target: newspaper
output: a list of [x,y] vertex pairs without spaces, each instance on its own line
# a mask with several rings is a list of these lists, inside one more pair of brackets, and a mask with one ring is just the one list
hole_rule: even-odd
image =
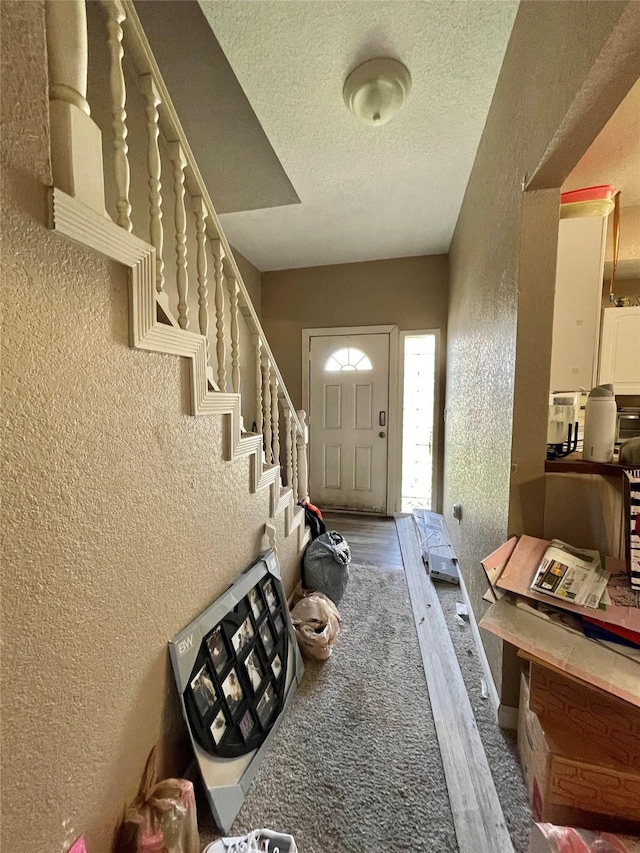
[[557,599],[568,601],[579,606],[598,608],[610,577],[609,572],[604,569],[598,552],[575,548],[559,540],[553,540],[545,552],[531,584],[530,589]]

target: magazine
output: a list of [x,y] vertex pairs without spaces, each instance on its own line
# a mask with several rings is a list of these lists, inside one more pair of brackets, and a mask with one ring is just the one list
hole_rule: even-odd
[[529,589],[581,606],[597,608],[605,592],[610,574],[604,569],[598,552],[575,548],[559,540],[553,540],[545,552]]

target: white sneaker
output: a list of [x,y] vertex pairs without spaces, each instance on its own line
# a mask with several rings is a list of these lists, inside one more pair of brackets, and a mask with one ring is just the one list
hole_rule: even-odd
[[210,844],[204,849],[203,853],[299,853],[294,838],[290,835],[280,833],[266,829],[258,829],[244,836],[232,837],[224,837]]

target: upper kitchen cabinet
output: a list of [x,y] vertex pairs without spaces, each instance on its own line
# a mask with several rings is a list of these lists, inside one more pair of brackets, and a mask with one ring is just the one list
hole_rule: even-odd
[[604,309],[600,353],[600,365],[598,379],[599,383],[613,383],[616,395],[640,395],[640,306],[634,307],[613,307]]
[[600,382],[613,381],[617,395],[639,395],[638,380],[640,338],[637,315],[633,316],[633,309],[612,307],[614,301],[631,306],[640,305],[640,79],[632,88],[562,185],[563,202],[569,194],[591,199],[591,189],[608,185],[619,191],[619,224],[616,274],[613,280],[614,226],[615,216],[603,209],[604,216],[593,215],[598,209],[586,203],[572,212],[579,218],[569,219],[563,203],[560,221],[554,313],[550,391],[577,391],[581,388],[589,389]]
[[552,391],[577,391],[582,388],[589,389],[596,384],[603,273],[605,250],[606,218],[601,216],[582,216],[575,218],[560,219],[559,229],[551,363],[551,378],[550,385]]

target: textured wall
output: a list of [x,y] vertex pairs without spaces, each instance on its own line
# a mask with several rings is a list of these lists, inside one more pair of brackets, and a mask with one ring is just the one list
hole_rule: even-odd
[[246,258],[237,250],[233,249],[234,256],[245,285],[254,308],[259,319],[261,318],[262,288],[260,271]]
[[[2,443],[3,525],[2,850],[58,851],[72,831],[85,831],[90,851],[107,851],[113,825],[125,799],[134,794],[146,755],[156,739],[162,741],[165,772],[182,772],[189,754],[167,654],[167,640],[224,590],[236,574],[256,556],[268,510],[268,494],[248,495],[249,467],[246,459],[231,464],[221,461],[225,423],[216,418],[193,418],[188,414],[187,361],[133,350],[128,347],[127,272],[47,230],[48,138],[43,2],[0,3],[2,19],[2,70],[3,328],[2,355],[5,426]],[[298,569],[295,537],[284,541],[281,520],[277,532],[289,587]]]
[[447,255],[435,255],[347,264],[332,265],[262,273],[262,323],[295,405],[301,405],[301,333],[304,328],[397,324],[401,330],[446,328],[448,281]]
[[[448,263],[446,254],[268,272],[262,273],[262,324],[295,406],[301,406],[301,333],[304,328],[340,327],[397,324],[401,330],[442,329],[441,348],[440,402],[444,400],[445,360],[448,284]],[[440,448],[436,483],[442,484],[443,452]],[[442,496],[438,493],[435,505],[439,505]],[[441,418],[441,411],[435,417]]]
[[[557,191],[547,190],[522,196],[523,181],[535,172],[627,4],[614,2],[521,2],[456,229],[450,253],[450,304],[448,334],[445,458],[445,516],[449,518],[454,501],[463,504],[463,523],[450,526],[476,614],[481,615],[486,605],[480,600],[486,584],[478,562],[512,532],[538,532],[542,517],[543,477],[556,241]],[[496,681],[503,684],[503,697],[510,705],[517,702],[517,687],[510,658],[503,683],[501,643],[492,637],[484,638]],[[580,121],[574,122],[575,140],[565,146],[565,178],[593,138],[580,137]],[[594,136],[618,104],[609,103],[609,112],[589,116]]]

